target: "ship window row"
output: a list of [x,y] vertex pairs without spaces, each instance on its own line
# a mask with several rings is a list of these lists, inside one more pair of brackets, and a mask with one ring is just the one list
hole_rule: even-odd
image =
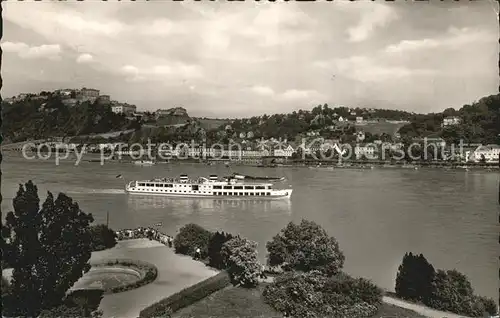
[[[157,187],[161,188],[165,187],[168,188],[172,188],[175,186],[172,184],[168,184],[156,183],[158,184],[150,183],[138,183],[138,186],[141,187]],[[188,187],[188,185],[177,185],[177,187]]]
[[[188,190],[189,191],[183,190],[185,191],[179,190],[167,190],[159,189],[151,190],[151,191],[155,191],[157,192],[159,191],[164,192],[166,191],[176,193],[185,193],[192,192]],[[212,192],[206,191],[192,191],[198,194],[209,194]]]
[[[252,190],[262,190],[266,189],[266,187],[264,186],[213,186],[213,189],[216,190],[222,190],[220,189],[229,190]],[[267,190],[268,189],[271,189],[271,186],[267,186]]]
[[214,192],[214,195],[219,196],[270,196],[270,192]]

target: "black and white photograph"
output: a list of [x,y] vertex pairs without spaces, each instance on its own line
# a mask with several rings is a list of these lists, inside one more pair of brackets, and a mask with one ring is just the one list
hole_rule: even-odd
[[1,1],[1,159],[2,318],[283,318],[499,318],[500,283],[500,43],[499,0],[291,1],[225,0],[84,0]]

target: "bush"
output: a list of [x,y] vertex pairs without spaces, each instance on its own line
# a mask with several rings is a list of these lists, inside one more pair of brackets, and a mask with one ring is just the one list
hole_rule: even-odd
[[475,300],[472,287],[466,276],[455,270],[447,270],[449,271],[438,270],[433,283],[433,291],[427,303],[427,305],[435,309],[451,312],[462,315],[473,315],[473,307],[478,305]]
[[237,237],[230,240],[224,244],[221,251],[221,255],[228,272],[234,285],[239,285],[243,287],[254,287],[258,285],[258,279],[262,274],[262,267],[257,258],[257,243],[243,238]]
[[99,251],[114,247],[117,242],[117,237],[116,233],[105,225],[104,224],[96,225],[90,227],[92,239],[92,251]]
[[208,265],[214,268],[219,269],[225,269],[224,259],[221,254],[222,245],[233,238],[232,234],[221,232],[216,232],[211,238],[209,242],[208,249],[208,258],[209,262]]
[[433,267],[425,258],[422,254],[418,255],[413,255],[411,252],[404,255],[402,263],[399,267],[396,279],[395,290],[397,296],[403,299],[411,300],[413,301],[428,302],[428,297],[431,295],[433,286],[432,285],[436,273]]
[[151,318],[164,317],[165,313],[174,312],[180,309],[188,306],[227,286],[231,283],[230,278],[227,272],[223,271],[216,275],[194,285],[180,291],[144,309],[140,313],[139,318]]
[[343,273],[330,277],[319,271],[310,271],[312,272],[302,273],[291,272],[281,275],[275,279],[275,282],[267,286],[263,293],[264,299],[268,304],[281,313],[295,317],[369,317],[376,313],[382,301],[382,291],[370,282],[361,278],[355,279]]
[[299,226],[291,222],[266,245],[269,255],[268,261],[271,266],[282,265],[283,269],[292,270],[308,271],[318,269],[330,275],[335,275],[342,269],[345,258],[339,247],[338,243],[335,238],[329,237],[325,230],[315,223],[303,219]]
[[212,233],[198,225],[190,223],[182,227],[177,235],[174,240],[174,244],[175,252],[181,254],[195,256],[195,252],[198,247],[201,252],[201,257],[204,258],[208,255],[208,248],[209,242],[212,236]]
[[498,314],[498,307],[496,303],[493,299],[481,296],[476,296],[476,302],[477,302],[482,305],[483,311],[481,312],[489,314],[490,316],[494,316]]
[[494,300],[484,297],[474,295],[474,291],[471,284],[465,275],[455,270],[450,270],[446,271],[442,270],[435,271],[433,267],[425,258],[421,253],[419,256],[408,253],[403,257],[403,261],[399,268],[396,280],[396,295],[401,298],[416,301],[421,301],[426,305],[437,310],[448,311],[461,315],[476,317],[481,317],[487,314],[492,316],[496,314],[498,309]]
[[[382,290],[367,279],[361,278],[353,278],[343,273],[332,277],[327,280],[323,290],[326,294],[326,297],[330,303],[334,303],[338,305],[346,304],[351,305],[358,304],[363,302],[371,305],[378,306],[382,303]],[[339,298],[339,302],[335,302],[335,298]],[[331,297],[334,299],[329,299]]]
[[[326,277],[317,271],[312,271],[308,273],[287,272],[275,278],[274,282],[266,287],[263,292],[263,296],[266,303],[286,316],[301,317],[313,317],[317,315],[319,310],[324,306],[323,295],[321,291],[326,281]],[[323,307],[323,311],[327,311]]]
[[64,318],[68,317],[73,318],[90,317],[97,318],[102,316],[102,311],[99,311],[98,308],[103,297],[103,290],[97,289],[89,289],[87,290],[77,290],[70,293],[65,299],[63,304],[49,309],[44,309],[40,314],[39,318],[54,318],[59,317]]

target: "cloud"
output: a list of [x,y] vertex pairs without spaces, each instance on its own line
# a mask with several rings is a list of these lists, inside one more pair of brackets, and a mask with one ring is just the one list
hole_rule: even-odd
[[408,52],[439,48],[449,48],[454,49],[466,45],[477,43],[482,43],[494,41],[499,37],[485,30],[478,29],[462,28],[450,27],[445,35],[432,39],[424,38],[426,39],[412,40],[403,40],[396,44],[390,45],[386,47],[385,52],[396,54],[400,54]]
[[183,34],[187,34],[188,30],[185,26],[181,26],[170,20],[163,18],[158,19],[154,19],[153,21],[149,21],[141,22],[134,26],[130,31],[134,32],[148,36],[167,36]]
[[419,69],[414,69],[404,66],[384,65],[380,59],[376,57],[357,56],[353,56],[348,58],[339,58],[328,61],[320,61],[314,64],[319,67],[324,67],[335,70],[335,74],[361,82],[381,82],[395,80],[407,77],[416,76],[426,76],[435,74],[435,70]]
[[129,80],[140,81],[148,80],[157,81],[171,81],[173,77],[185,79],[198,79],[203,77],[203,71],[201,67],[197,65],[191,65],[176,62],[168,64],[157,65],[150,67],[137,67],[133,65],[125,65],[120,68],[119,72],[125,75]]
[[26,59],[32,59],[45,58],[55,60],[60,58],[61,49],[60,45],[56,44],[35,46],[29,46],[28,44],[21,42],[5,42],[1,44],[3,51],[13,53],[17,53],[19,57]]
[[81,54],[77,57],[76,62],[80,64],[88,63],[93,61],[93,57],[92,55],[87,53],[82,53],[84,54]]
[[304,90],[290,89],[285,91],[285,92],[281,94],[281,98],[287,100],[303,100],[312,99],[316,98],[321,95],[321,94],[314,90]]
[[[91,85],[112,95],[114,99],[135,102],[141,109],[152,109],[167,100],[174,104],[184,104],[195,116],[209,112],[225,117],[231,115],[240,116],[262,112],[282,112],[307,107],[317,100],[322,103],[353,105],[374,101],[374,96],[383,96],[384,101],[396,107],[419,107],[424,104],[437,108],[458,101],[468,102],[498,87],[497,72],[490,67],[497,55],[498,24],[494,23],[490,8],[482,9],[479,4],[466,4],[477,9],[452,12],[445,7],[436,15],[434,6],[420,6],[419,10],[409,3],[401,5],[341,0],[314,6],[292,2],[280,5],[269,3],[243,2],[236,4],[222,2],[178,3],[158,2],[153,5],[144,3],[100,3],[93,1],[74,3],[41,2],[33,7],[7,2],[4,7],[4,41],[11,41],[3,48],[9,63],[4,63],[2,72],[11,78],[3,89],[8,94],[36,90],[40,87],[58,87]],[[33,58],[47,53],[47,49],[32,50],[33,43],[57,44],[69,58],[60,60],[57,68],[48,68],[40,75],[40,63],[29,63],[17,57]],[[84,62],[83,54],[92,55],[92,62],[83,67],[75,67],[77,59]],[[422,53],[417,59],[406,51]],[[459,48],[452,54],[442,48]],[[442,3],[454,7],[459,4]]]
[[255,94],[265,96],[273,96],[275,93],[273,89],[267,86],[253,86],[251,89]]
[[87,16],[83,17],[74,12],[62,12],[55,16],[55,23],[58,27],[67,29],[75,32],[92,35],[99,34],[97,35],[115,36],[124,31],[125,31],[126,27],[124,24],[117,21],[98,21],[91,19]]
[[[368,6],[360,7],[364,10],[361,10],[362,14],[361,18],[359,22],[356,26],[348,28],[347,30],[350,42],[359,42],[367,40],[373,33],[376,28],[384,27],[394,20],[398,18],[396,11],[391,7],[387,5],[383,5],[379,4],[372,3]],[[354,3],[352,3],[355,7]]]

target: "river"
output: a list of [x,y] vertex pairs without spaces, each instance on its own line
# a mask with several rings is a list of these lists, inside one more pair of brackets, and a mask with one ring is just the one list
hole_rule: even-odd
[[[184,224],[193,222],[212,230],[221,230],[240,234],[259,243],[259,255],[263,261],[266,254],[265,243],[290,221],[299,222],[304,218],[317,222],[337,239],[346,257],[345,270],[353,275],[369,278],[383,288],[393,289],[397,270],[405,252],[423,253],[436,268],[456,269],[467,275],[478,294],[498,299],[498,237],[499,233],[498,212],[498,172],[427,169],[418,170],[377,168],[372,170],[339,169],[331,171],[303,168],[273,168],[235,167],[233,171],[253,175],[287,176],[286,185],[292,185],[294,191],[290,200],[248,201],[168,198],[156,196],[129,196],[123,192],[125,182],[129,180],[178,175],[184,173],[194,176],[211,174],[226,175],[230,173],[226,167],[195,164],[159,164],[150,168],[121,163],[107,163],[102,166],[98,163],[83,162],[75,166],[74,161],[66,160],[56,166],[53,160],[26,160],[17,155],[5,154],[2,166],[2,213],[9,211],[19,183],[32,179],[38,187],[41,200],[49,190],[54,193],[64,192],[78,202],[82,210],[92,213],[97,223],[105,223],[108,211],[110,226],[114,229],[148,226],[161,222],[160,230],[173,235]],[[120,173],[124,179],[116,178]]]

